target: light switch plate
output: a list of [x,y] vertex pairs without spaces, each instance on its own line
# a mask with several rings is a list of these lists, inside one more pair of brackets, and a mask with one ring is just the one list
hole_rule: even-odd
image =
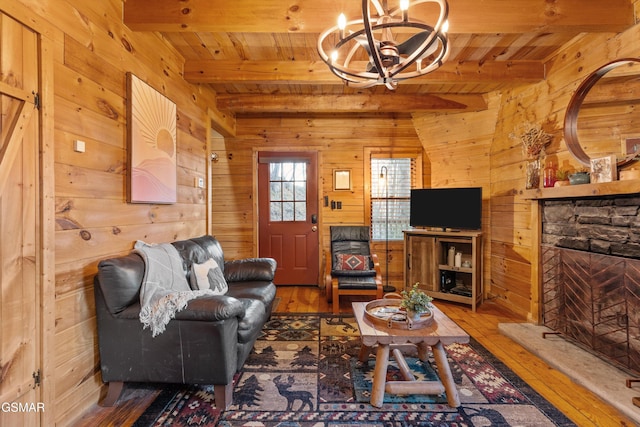
[[74,140],[74,146],[73,144],[74,151],[80,153],[84,153],[85,151],[85,142],[81,140]]

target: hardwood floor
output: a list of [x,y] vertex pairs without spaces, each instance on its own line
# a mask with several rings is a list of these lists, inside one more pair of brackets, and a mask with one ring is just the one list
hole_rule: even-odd
[[[471,312],[470,307],[441,301],[435,301],[438,307],[529,384],[539,393],[561,410],[579,426],[632,426],[637,425],[614,408],[600,400],[597,395],[574,383],[562,373],[554,369],[519,345],[498,332],[498,324],[506,322],[524,322],[525,320],[491,302],[486,302],[479,307],[476,313]],[[154,399],[158,392],[141,388],[125,387],[124,393],[115,408],[104,408],[96,405],[75,423],[73,427],[130,426]],[[303,313],[314,312],[330,312],[331,308],[327,302],[324,293],[315,287],[281,286],[276,293],[279,301],[275,312]],[[346,313],[351,311],[351,302],[356,299],[342,298],[341,303],[341,312]]]

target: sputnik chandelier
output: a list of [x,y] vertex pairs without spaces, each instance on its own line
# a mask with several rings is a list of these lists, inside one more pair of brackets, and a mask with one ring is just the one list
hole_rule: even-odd
[[[340,14],[337,25],[327,29],[319,36],[317,48],[320,56],[334,74],[343,79],[348,86],[359,88],[366,88],[378,85],[384,85],[391,90],[395,89],[399,81],[421,76],[435,70],[441,66],[448,56],[448,4],[446,0],[400,0],[397,7],[389,8],[386,0],[362,0],[362,18],[348,21],[344,14]],[[439,6],[439,15],[433,26],[408,16],[411,7],[412,15],[418,12],[424,12],[424,16],[434,15],[435,6]],[[372,6],[375,12],[372,16]]]

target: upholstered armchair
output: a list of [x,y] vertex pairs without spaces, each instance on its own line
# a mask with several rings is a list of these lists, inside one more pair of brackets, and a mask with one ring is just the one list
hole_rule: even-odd
[[344,295],[368,295],[375,299],[380,299],[383,295],[382,279],[377,255],[371,253],[370,244],[370,230],[368,226],[330,226],[330,250],[326,252],[325,288],[328,301],[332,303],[333,313],[339,313],[339,296]]

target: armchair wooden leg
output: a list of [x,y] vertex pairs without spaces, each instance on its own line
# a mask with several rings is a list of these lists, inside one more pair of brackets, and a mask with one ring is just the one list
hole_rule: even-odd
[[340,306],[338,289],[338,285],[336,283],[332,288],[333,297],[332,298],[332,304],[333,314],[339,314],[340,310]]
[[225,410],[229,408],[233,400],[233,390],[234,386],[233,382],[226,385],[214,385],[214,394],[215,404],[216,408]]
[[100,405],[106,407],[110,407],[115,405],[121,394],[124,386],[124,382],[115,382],[113,381],[108,383],[108,389],[107,394],[103,401],[102,401]]

